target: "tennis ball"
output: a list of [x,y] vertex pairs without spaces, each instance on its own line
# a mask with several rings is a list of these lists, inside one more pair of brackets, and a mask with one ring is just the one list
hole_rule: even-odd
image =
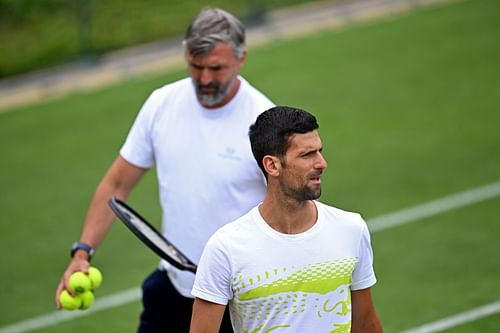
[[63,290],[59,297],[60,302],[63,309],[68,310],[74,310],[81,307],[82,305],[82,300],[80,296],[73,297],[65,290]]
[[91,288],[92,290],[98,288],[102,283],[103,276],[99,269],[98,269],[95,267],[91,266],[88,270],[88,277],[90,278],[91,282]]
[[81,300],[81,304],[78,309],[85,310],[89,308],[93,305],[95,298],[94,294],[90,291],[86,291],[77,295]]
[[74,291],[78,293],[82,293],[91,289],[91,284],[92,284],[90,279],[85,273],[81,272],[75,272],[70,276],[69,281],[69,285]]

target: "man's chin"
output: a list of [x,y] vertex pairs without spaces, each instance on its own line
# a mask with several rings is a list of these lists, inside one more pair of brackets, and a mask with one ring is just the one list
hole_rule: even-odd
[[316,200],[320,198],[321,194],[321,188],[315,190],[311,190],[307,195],[308,199],[311,200]]
[[222,99],[223,101],[224,96],[204,95],[198,95],[198,100],[202,106],[203,105],[205,107],[212,107],[216,106],[221,103]]

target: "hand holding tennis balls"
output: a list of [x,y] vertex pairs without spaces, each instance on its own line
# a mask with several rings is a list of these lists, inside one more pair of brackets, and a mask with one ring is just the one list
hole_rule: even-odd
[[88,268],[88,274],[81,272],[76,272],[71,275],[68,281],[69,287],[77,293],[73,297],[68,291],[64,290],[59,297],[62,308],[66,310],[73,310],[77,309],[84,310],[89,308],[93,305],[95,298],[93,291],[101,285],[103,277],[99,269],[92,266]]

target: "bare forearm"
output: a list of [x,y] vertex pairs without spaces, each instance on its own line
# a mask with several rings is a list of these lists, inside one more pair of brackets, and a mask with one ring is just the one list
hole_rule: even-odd
[[93,197],[87,213],[83,229],[81,234],[80,241],[84,242],[95,248],[97,248],[109,230],[115,218],[115,216],[108,204],[109,200],[113,195],[123,200],[127,198],[132,189],[146,170],[132,166],[120,157],[119,157],[112,166],[99,185]]
[[351,333],[383,333],[383,329],[378,317],[375,313],[372,314],[367,316],[364,320],[355,322],[354,321],[351,329]]
[[193,309],[191,324],[189,333],[218,333],[219,331],[222,319],[225,309],[224,305],[217,304],[202,300],[203,299],[196,298],[194,302]]
[[108,205],[108,201],[112,196],[116,196],[124,201],[127,198],[129,193],[109,184],[101,183],[95,193],[88,210],[82,232],[80,237],[80,241],[89,244],[95,249],[97,248],[102,241],[109,230],[115,218],[114,214]]
[[371,291],[368,287],[368,289],[359,290],[351,292],[352,300],[352,320],[351,333],[383,333],[383,329],[380,321],[373,304],[371,295]]

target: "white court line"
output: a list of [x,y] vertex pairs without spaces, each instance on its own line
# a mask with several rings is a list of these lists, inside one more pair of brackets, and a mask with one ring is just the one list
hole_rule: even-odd
[[[412,222],[441,213],[483,201],[489,199],[500,196],[500,182],[496,182],[488,185],[465,191],[412,207],[370,219],[367,222],[372,233],[391,228]],[[69,312],[60,312],[39,316],[0,328],[0,333],[22,333],[58,324],[76,317],[80,317],[135,301],[140,298],[140,291],[137,287],[128,290],[98,299],[95,304],[91,309],[85,311]],[[493,313],[500,312],[500,307],[497,307]],[[457,321],[457,325],[463,323]]]
[[370,230],[373,232],[379,231],[425,218],[448,211],[476,203],[499,196],[500,196],[500,182],[496,182],[477,188],[468,190],[419,205],[374,218],[367,221]]
[[484,317],[492,315],[500,312],[500,301],[498,301],[467,311],[427,324],[408,330],[401,332],[402,333],[430,333],[439,332],[470,322],[480,319]]

